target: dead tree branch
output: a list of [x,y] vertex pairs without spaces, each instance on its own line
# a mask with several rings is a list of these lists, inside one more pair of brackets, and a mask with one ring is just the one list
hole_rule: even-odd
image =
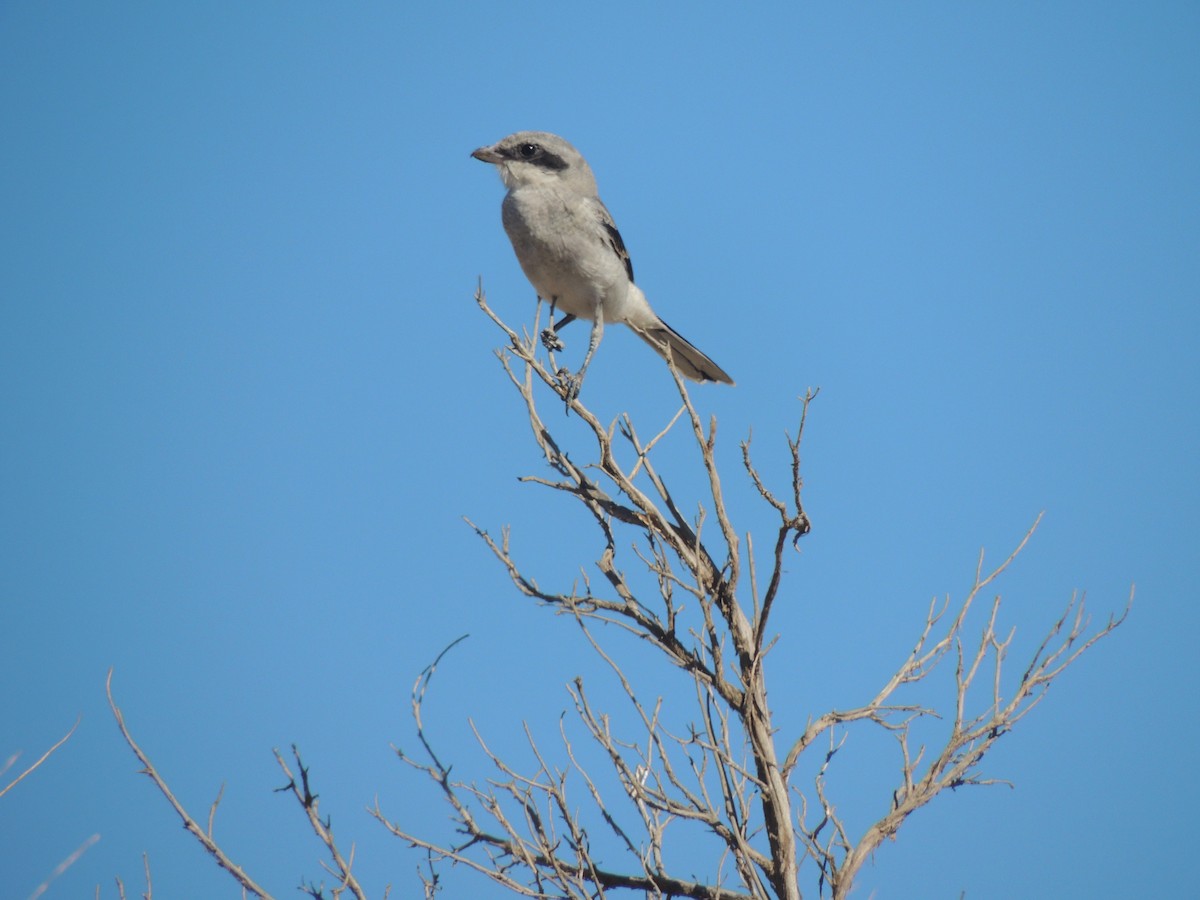
[[33,900],[44,895],[52,883],[78,861],[90,847],[100,840],[100,834],[91,834],[81,845],[58,864],[51,873],[34,891],[28,899]]
[[[277,749],[273,751],[277,763],[288,780],[287,784],[275,791],[291,793],[305,812],[311,827],[328,852],[333,862],[333,866],[322,863],[327,872],[337,877],[339,883],[331,889],[332,898],[337,898],[347,891],[358,900],[366,900],[366,895],[352,872],[354,849],[352,845],[348,856],[343,856],[335,841],[329,816],[322,819],[319,813],[319,797],[311,789],[309,778],[309,769],[304,765],[297,747],[292,745],[292,752],[299,774],[299,782],[290,769],[284,758]],[[324,896],[323,888],[311,885],[300,888],[306,893],[318,900]]]
[[[73,735],[79,724],[81,717],[77,717],[75,722],[66,734],[47,750],[33,763],[0,791],[1,798],[24,779],[38,768]],[[19,752],[11,755],[0,770],[0,776],[14,765],[19,757]]]
[[248,894],[262,898],[271,898],[270,894],[256,883],[246,872],[229,858],[214,840],[211,833],[212,823],[219,797],[214,803],[209,816],[209,830],[205,831],[187,812],[150,761],[148,757],[133,738],[113,697],[112,688],[113,671],[110,667],[106,680],[106,693],[110,707],[123,737],[142,765],[141,773],[148,776],[181,819],[186,830],[200,843],[219,866],[229,872]]

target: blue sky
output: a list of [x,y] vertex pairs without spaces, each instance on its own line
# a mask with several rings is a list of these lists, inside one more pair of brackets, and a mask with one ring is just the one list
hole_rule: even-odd
[[[1194,829],[1198,604],[1195,591],[1200,311],[1200,10],[1192,3],[639,5],[259,4],[5,4],[0,13],[0,511],[0,752],[28,764],[83,715],[77,734],[44,768],[0,800],[0,894],[24,898],[90,834],[101,837],[46,895],[116,897],[114,875],[136,887],[148,852],[157,897],[237,896],[234,886],[189,840],[121,742],[102,695],[108,667],[130,726],[184,803],[200,814],[226,784],[216,832],[232,856],[280,897],[319,873],[317,845],[279,787],[270,748],[299,743],[340,836],[357,843],[358,873],[373,895],[416,896],[418,860],[362,811],[376,798],[416,830],[449,836],[446,811],[388,747],[415,744],[407,714],[410,683],[446,643],[470,632],[439,673],[428,714],[459,774],[488,775],[468,734],[470,716],[498,747],[520,751],[519,721],[552,738],[575,674],[600,678],[572,626],[524,602],[460,518],[512,529],[529,571],[560,580],[591,566],[601,549],[577,510],[516,476],[544,473],[517,401],[491,353],[502,341],[471,300],[477,277],[511,324],[531,322],[534,302],[499,225],[500,182],[468,152],[520,128],[560,132],[588,156],[655,309],[738,379],[736,388],[697,387],[699,409],[717,415],[731,507],[743,531],[769,522],[737,474],[737,442],[752,429],[761,466],[783,480],[798,394],[820,385],[805,444],[806,503],[814,522],[780,604],[772,700],[785,723],[864,699],[910,647],[931,596],[964,594],[980,547],[999,560],[1044,509],[1040,533],[1000,586],[1020,661],[1077,588],[1101,620],[1138,587],[1131,620],[1065,676],[1042,706],[988,757],[986,772],[1017,786],[958,792],[919,812],[862,876],[859,897],[1169,896],[1195,883],[1183,864]],[[590,370],[583,399],[607,420],[627,409],[647,434],[673,416],[677,402],[663,364],[630,334],[612,328]],[[841,774],[846,808],[870,812],[888,796],[869,749]],[[686,440],[666,441],[660,466],[691,486]],[[670,697],[672,676],[632,653],[629,664]],[[446,896],[496,895],[457,871]],[[585,331],[575,325],[566,356],[577,363]]]

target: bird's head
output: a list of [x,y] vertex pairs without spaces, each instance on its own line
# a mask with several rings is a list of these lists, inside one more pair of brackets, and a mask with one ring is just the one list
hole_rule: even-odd
[[580,153],[566,140],[552,133],[535,131],[522,131],[511,135],[490,146],[479,148],[471,154],[474,158],[496,165],[505,186],[511,190],[528,186],[573,183],[590,188],[595,193],[595,181],[589,166]]

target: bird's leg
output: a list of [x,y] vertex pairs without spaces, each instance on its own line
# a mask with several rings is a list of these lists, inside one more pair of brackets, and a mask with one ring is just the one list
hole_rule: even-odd
[[590,335],[588,348],[579,372],[573,376],[568,375],[565,380],[567,389],[565,399],[569,411],[570,403],[578,397],[587,368],[602,338],[604,329],[603,306],[597,305]]
[[576,319],[575,315],[567,314],[556,324],[552,323],[557,302],[557,297],[552,297],[550,315],[551,325],[542,331],[540,337],[544,347],[550,352],[562,351],[565,346],[557,334],[560,329]]

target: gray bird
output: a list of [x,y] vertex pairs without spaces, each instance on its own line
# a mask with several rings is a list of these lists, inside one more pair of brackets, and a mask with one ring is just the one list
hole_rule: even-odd
[[547,132],[522,131],[473,152],[472,157],[495,165],[508,191],[502,205],[502,220],[521,267],[540,297],[566,314],[541,335],[548,349],[562,349],[556,331],[576,318],[593,321],[588,348],[579,372],[567,380],[567,403],[577,396],[590,361],[601,340],[606,322],[627,325],[666,359],[668,350],[682,375],[694,381],[734,382],[721,367],[670,327],[653,310],[635,282],[631,260],[609,211],[598,197],[597,184],[588,163],[572,145],[559,136]]

